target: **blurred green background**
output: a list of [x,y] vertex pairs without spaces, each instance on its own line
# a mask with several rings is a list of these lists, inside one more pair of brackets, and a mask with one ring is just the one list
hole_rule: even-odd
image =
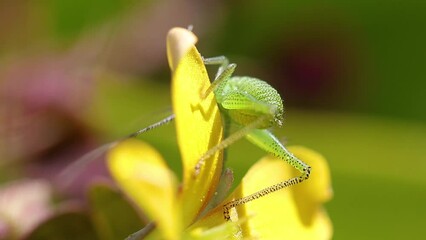
[[[275,0],[193,1],[66,0],[27,1],[0,1],[0,180],[2,184],[26,177],[48,179],[62,195],[79,195],[84,190],[73,188],[66,192],[56,176],[66,165],[94,147],[118,138],[158,120],[170,112],[170,78],[165,51],[165,37],[169,29],[175,26],[185,27],[192,24],[199,38],[198,49],[205,56],[225,55],[238,65],[236,75],[254,76],[267,81],[280,91],[287,109],[285,127],[274,132],[290,145],[304,145],[320,152],[328,159],[331,168],[334,197],[326,206],[334,225],[334,239],[419,239],[425,235],[426,203],[426,70],[426,1],[412,0],[331,0],[318,2],[310,0],[289,1]],[[159,149],[174,169],[181,172],[173,125],[169,125],[141,136]],[[228,166],[234,169],[236,179],[240,179],[251,165],[265,154],[243,140],[229,148]]]

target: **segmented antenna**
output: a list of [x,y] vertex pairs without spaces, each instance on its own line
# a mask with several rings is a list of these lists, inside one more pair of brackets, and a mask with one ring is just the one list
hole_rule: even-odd
[[138,136],[153,129],[166,124],[174,120],[175,115],[173,114],[157,122],[137,131],[137,132],[128,135],[120,139],[103,145],[87,153],[72,163],[61,172],[58,176],[59,182],[61,182],[64,187],[68,186],[75,177],[75,173],[91,162],[95,160],[108,150],[124,140]]

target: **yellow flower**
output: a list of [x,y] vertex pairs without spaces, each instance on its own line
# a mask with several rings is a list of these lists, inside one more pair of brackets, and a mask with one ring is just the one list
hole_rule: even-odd
[[[236,208],[237,212],[239,218],[249,218],[241,224],[242,236],[258,239],[331,239],[332,235],[332,224],[325,211],[322,207],[323,203],[331,199],[332,195],[332,191],[330,185],[330,176],[328,166],[325,160],[321,155],[314,151],[300,146],[287,147],[292,153],[312,167],[313,171],[309,180],[305,182],[295,186],[281,190]],[[250,168],[240,184],[228,198],[220,205],[192,227],[203,227],[218,224],[223,221],[223,216],[222,205],[232,200],[246,196],[266,187],[288,179],[300,173],[281,159],[270,156],[266,156]]]
[[231,212],[233,221],[226,222],[223,216],[222,209],[223,204],[233,199],[242,197],[268,186],[287,179],[298,174],[282,160],[266,157],[253,166],[233,193],[222,203],[202,216],[201,214],[214,195],[219,182],[223,167],[222,152],[218,152],[206,160],[198,175],[194,176],[194,168],[200,157],[208,150],[220,143],[223,133],[223,126],[219,110],[212,93],[205,99],[201,99],[202,93],[211,85],[201,57],[194,45],[198,38],[191,32],[181,28],[175,28],[169,31],[167,42],[168,63],[172,71],[172,98],[179,146],[183,164],[183,182],[179,185],[174,174],[166,165],[160,154],[147,144],[137,140],[129,140],[120,144],[109,153],[109,168],[117,182],[123,189],[155,224],[155,230],[146,237],[152,239],[251,239],[255,238],[268,239],[331,239],[331,223],[321,205],[331,198],[329,173],[325,160],[317,153],[302,147],[291,148],[292,152],[314,168],[310,180],[298,186],[286,189],[238,207]]

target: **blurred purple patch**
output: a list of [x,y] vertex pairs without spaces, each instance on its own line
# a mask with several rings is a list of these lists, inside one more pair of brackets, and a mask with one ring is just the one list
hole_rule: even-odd
[[4,220],[0,219],[0,239],[7,239],[10,234],[10,231],[9,227]]
[[89,95],[92,84],[91,79],[91,75],[82,71],[82,67],[62,57],[48,56],[28,59],[23,62],[14,64],[7,69],[3,77],[5,80],[2,85],[2,95],[7,100],[21,104],[31,111],[50,109],[58,110],[72,115],[79,111],[86,101]]
[[95,85],[95,71],[96,61],[88,51],[78,54],[81,50],[64,55],[47,55],[28,58],[21,61],[11,62],[0,70],[0,131],[0,153],[2,157],[0,161],[0,166],[7,162],[16,164],[18,159],[28,177],[48,179],[63,194],[75,196],[82,196],[86,190],[87,184],[98,176],[109,176],[101,160],[85,167],[75,177],[71,184],[65,188],[58,179],[58,175],[64,168],[97,145],[91,132],[84,122],[84,116],[89,112],[88,108]]
[[26,59],[21,62],[14,62],[0,70],[0,97],[1,101],[0,110],[1,135],[0,140],[3,147],[0,151],[6,159],[28,159],[58,144],[70,135],[81,126],[80,119],[86,109],[84,107],[88,102],[93,85],[92,74],[79,64],[64,57],[44,56]]

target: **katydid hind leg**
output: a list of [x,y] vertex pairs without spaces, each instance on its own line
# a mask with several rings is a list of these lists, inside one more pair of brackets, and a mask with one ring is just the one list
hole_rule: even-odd
[[251,142],[260,148],[272,154],[277,157],[282,159],[295,168],[301,172],[300,176],[291,178],[282,182],[276,184],[265,188],[252,194],[242,198],[233,200],[233,201],[226,203],[223,207],[223,212],[225,220],[230,220],[230,210],[233,208],[269,194],[278,190],[298,184],[309,178],[311,170],[310,166],[300,160],[287,150],[273,134],[267,130],[263,129],[253,129],[250,133],[245,136]]
[[263,129],[253,129],[250,133],[246,135],[247,140],[248,140],[255,145],[269,153],[273,154],[274,156],[282,159],[302,173],[302,176],[309,176],[309,171],[310,167],[305,163],[296,157],[284,147],[284,146],[269,130]]

